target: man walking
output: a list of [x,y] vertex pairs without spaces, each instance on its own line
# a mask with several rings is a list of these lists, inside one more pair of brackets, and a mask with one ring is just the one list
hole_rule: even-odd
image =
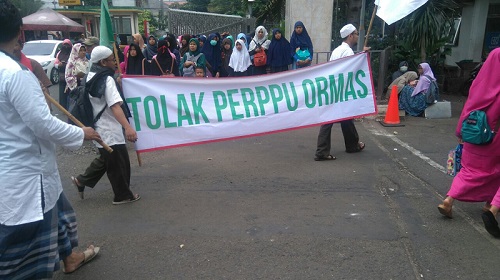
[[[351,48],[357,44],[359,33],[352,24],[346,24],[340,31],[341,38],[344,39],[342,44],[332,51],[330,61],[344,57],[354,55],[353,49]],[[349,153],[361,152],[365,147],[364,143],[359,141],[359,137],[353,119],[340,121],[345,144],[346,152]],[[315,161],[334,160],[337,158],[330,154],[331,146],[331,131],[333,123],[321,125],[318,137],[316,154],[315,155]],[[365,51],[369,49],[365,47]]]

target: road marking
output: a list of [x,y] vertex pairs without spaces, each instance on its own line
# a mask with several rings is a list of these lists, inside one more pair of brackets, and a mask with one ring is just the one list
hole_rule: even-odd
[[398,138],[394,135],[379,129],[372,127],[373,128],[368,128],[368,129],[372,134],[387,137],[395,142],[412,153],[414,155],[420,158],[431,166],[435,168],[445,174],[447,174],[447,171],[445,167],[439,164],[423,154],[423,153],[404,142]]

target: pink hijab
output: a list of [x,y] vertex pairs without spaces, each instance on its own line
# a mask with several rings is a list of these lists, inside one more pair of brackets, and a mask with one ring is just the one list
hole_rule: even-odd
[[423,77],[424,75],[429,76],[434,82],[436,79],[428,63],[422,63],[418,65],[421,66],[423,70],[423,72],[419,79],[417,84],[414,90],[411,95],[412,97],[422,92],[425,92],[430,86],[431,81],[426,77]]
[[500,117],[500,111],[496,105],[497,109],[491,105],[498,101],[500,97],[500,72],[497,70],[500,69],[500,48],[495,48],[489,55],[471,86],[469,92],[469,96],[462,111],[456,130],[456,135],[459,136],[463,121],[467,118],[471,111],[478,110],[484,110],[486,113],[489,125],[493,130]]
[[125,47],[123,52],[124,56],[124,61],[120,63],[120,65],[121,73],[124,74],[126,73],[126,71],[128,64],[128,60],[129,50],[130,46],[128,45],[126,46]]

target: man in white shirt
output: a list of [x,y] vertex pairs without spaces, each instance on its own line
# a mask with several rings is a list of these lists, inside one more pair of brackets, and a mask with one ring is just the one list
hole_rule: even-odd
[[91,127],[79,128],[61,121],[51,115],[37,78],[25,67],[13,60],[14,49],[20,34],[22,19],[17,8],[7,0],[0,0],[0,25],[3,29],[0,33],[0,157],[0,190],[2,194],[0,198],[0,279],[13,279],[18,276],[27,279],[51,278],[54,271],[59,269],[59,261],[63,259],[65,272],[71,273],[94,257],[98,253],[99,247],[89,246],[85,252],[79,253],[73,252],[73,248],[78,246],[77,229],[74,211],[64,195],[56,163],[55,144],[74,149],[80,147],[84,139],[99,140],[100,136]]
[[97,46],[92,50],[91,59],[92,66],[88,74],[85,87],[89,90],[94,116],[97,120],[95,124],[96,130],[102,135],[104,143],[106,143],[113,149],[112,153],[108,152],[99,144],[95,143],[99,150],[100,156],[93,161],[86,170],[84,174],[72,178],[73,183],[78,189],[81,199],[83,197],[85,186],[93,188],[106,172],[114,193],[114,198],[111,204],[116,205],[134,202],[140,199],[139,194],[133,194],[130,188],[130,162],[126,145],[126,140],[133,142],[137,141],[137,133],[130,125],[124,111],[125,106],[122,107],[123,101],[113,76],[116,68],[116,62],[112,52],[109,48],[102,46]]
[[[346,24],[340,31],[341,38],[343,38],[342,44],[333,50],[330,59],[330,61],[348,56],[354,55],[352,47],[356,45],[360,34],[352,24]],[[317,144],[317,149],[315,155],[315,161],[334,160],[337,158],[330,154],[331,146],[331,131],[333,123],[325,124],[320,127]],[[359,141],[359,137],[353,119],[349,120],[340,121],[345,144],[346,152],[351,153],[359,152],[363,150],[365,146],[365,143]],[[369,48],[364,47],[366,52]]]

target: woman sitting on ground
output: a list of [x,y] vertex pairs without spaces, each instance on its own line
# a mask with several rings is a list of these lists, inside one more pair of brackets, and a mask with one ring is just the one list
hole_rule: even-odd
[[389,95],[391,91],[393,86],[395,85],[397,86],[398,94],[399,95],[405,86],[409,85],[413,81],[417,80],[418,76],[419,75],[415,72],[413,71],[409,71],[398,77],[389,85],[388,90]]
[[418,67],[418,71],[420,75],[420,80],[416,80],[411,82],[403,88],[399,97],[399,109],[404,110],[411,116],[420,116],[428,106],[426,102],[426,98],[425,93],[429,88],[432,81],[437,81],[428,63],[421,63]]

